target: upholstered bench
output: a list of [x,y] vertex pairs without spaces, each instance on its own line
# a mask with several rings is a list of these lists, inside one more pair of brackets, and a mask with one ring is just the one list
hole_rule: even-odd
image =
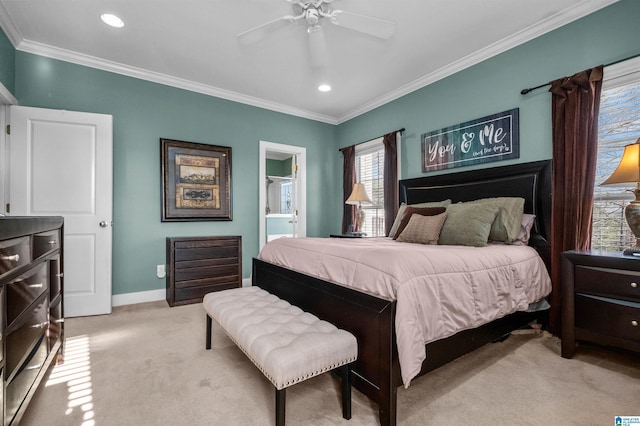
[[357,359],[357,341],[352,334],[316,317],[257,287],[253,286],[208,293],[204,296],[203,307],[207,314],[206,339],[206,349],[211,349],[212,319],[216,320],[223,330],[273,384],[276,390],[276,425],[285,425],[285,414],[286,388],[290,386],[328,371],[339,368],[342,382],[342,400],[343,418],[351,419],[351,397],[350,364]]

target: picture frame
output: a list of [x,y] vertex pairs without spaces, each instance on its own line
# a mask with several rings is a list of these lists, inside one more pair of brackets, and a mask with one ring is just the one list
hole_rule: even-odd
[[232,192],[231,171],[231,147],[204,144],[160,138],[161,158],[162,190],[162,222],[183,221],[232,221],[232,209],[231,196]]
[[519,139],[519,108],[509,110],[426,133],[421,135],[422,155],[422,173],[426,172],[512,159],[520,157]]

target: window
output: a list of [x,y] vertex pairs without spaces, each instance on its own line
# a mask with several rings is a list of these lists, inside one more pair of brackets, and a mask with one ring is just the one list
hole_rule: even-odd
[[363,204],[362,207],[366,214],[366,218],[362,231],[369,236],[385,236],[384,211],[384,149],[382,138],[376,139],[356,146],[356,155],[355,159],[356,175],[356,182],[362,183],[365,187],[367,193],[373,204]]
[[623,152],[624,146],[635,142],[640,136],[640,72],[630,73],[623,78],[615,78],[615,73],[608,73],[608,67],[604,75],[613,74],[613,79],[604,82],[599,113],[598,150],[594,194],[592,237],[592,248],[606,250],[621,251],[628,247],[635,245],[635,238],[628,227],[624,214],[624,209],[629,202],[634,199],[633,194],[625,190],[633,188],[614,186],[599,186],[615,171]]

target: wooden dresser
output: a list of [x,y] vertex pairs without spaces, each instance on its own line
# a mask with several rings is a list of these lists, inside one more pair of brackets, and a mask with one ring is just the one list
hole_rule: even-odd
[[213,236],[209,237],[167,237],[166,242],[167,276],[166,285],[166,300],[170,306],[201,302],[204,295],[210,292],[233,288],[242,287],[242,242],[240,236]]
[[0,304],[1,337],[3,342],[0,363],[3,381],[1,400],[3,413],[0,417],[0,424],[7,425],[18,423],[49,366],[56,360],[61,361],[64,339],[63,294],[63,217],[1,217],[0,222]]
[[612,346],[640,352],[640,259],[624,255],[620,252],[608,252],[595,251],[569,251],[562,254],[562,340],[561,353],[563,357],[570,358],[574,355],[577,340],[587,341],[607,346]]

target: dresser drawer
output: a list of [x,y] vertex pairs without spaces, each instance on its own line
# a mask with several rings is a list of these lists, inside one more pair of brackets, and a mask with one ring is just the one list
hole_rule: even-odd
[[231,258],[237,261],[238,255],[238,249],[237,244],[232,243],[228,246],[195,247],[178,248],[176,245],[175,256],[176,267],[179,267],[180,263],[186,261],[194,261],[206,259],[212,259]]
[[7,383],[5,396],[6,406],[6,424],[9,424],[17,412],[43,366],[47,357],[47,348],[43,338],[41,338],[11,382]]
[[60,248],[60,230],[56,229],[51,231],[33,235],[33,255],[34,259],[52,250]]
[[7,325],[9,325],[36,299],[47,290],[48,269],[49,263],[45,262],[38,265],[10,282],[6,288]]
[[575,291],[578,293],[586,293],[600,295],[606,297],[623,298],[627,300],[640,302],[640,273],[631,271],[583,266],[577,265],[575,268]]
[[0,241],[0,275],[5,273],[20,266],[25,265],[31,262],[31,239],[29,236],[4,241]]
[[59,256],[55,256],[50,259],[49,263],[50,267],[49,268],[50,272],[49,277],[49,288],[50,300],[54,299],[61,293],[62,289],[62,281],[61,262]]
[[640,304],[595,296],[576,295],[575,302],[575,327],[585,329],[617,338],[640,342]]
[[6,369],[5,378],[10,377],[16,368],[21,365],[25,357],[30,351],[36,341],[44,335],[48,324],[48,298],[43,295],[32,307],[28,313],[20,318],[19,322],[12,327],[12,331],[5,336],[6,346],[5,363]]
[[64,321],[62,307],[62,295],[52,302],[49,311],[49,323],[48,327],[47,334],[49,349],[50,351],[54,347],[56,342],[61,339],[63,329]]

